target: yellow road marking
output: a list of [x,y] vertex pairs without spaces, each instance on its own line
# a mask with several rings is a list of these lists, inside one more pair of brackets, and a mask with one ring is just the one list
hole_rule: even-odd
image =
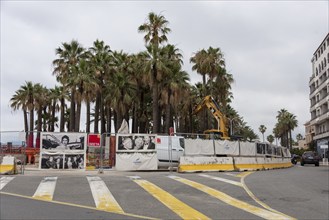
[[294,218],[289,216],[284,214],[285,213],[282,213],[270,207],[266,204],[261,201],[252,193],[247,186],[244,181],[245,177],[252,173],[253,172],[244,172],[245,174],[246,175],[242,176],[241,181],[242,186],[249,196],[257,203],[268,210],[282,215],[286,216],[287,219],[296,219]]
[[216,190],[212,188],[196,182],[190,180],[175,176],[171,176],[170,178],[171,178],[185,184],[195,188],[216,198],[230,205],[243,210],[250,213],[266,219],[293,219],[293,218],[286,215],[284,215],[261,208],[254,206],[240,200],[234,198],[220,191]]
[[236,175],[236,177],[245,177],[253,173],[254,172],[243,172],[241,173]]
[[196,165],[188,164],[186,165],[179,165],[179,172],[194,171],[219,171],[217,170],[233,171],[234,169],[233,164],[198,164]]
[[170,194],[157,186],[145,180],[139,179],[134,179],[136,180],[132,180],[135,182],[157,199],[170,209],[173,211],[182,218],[185,219],[211,219],[179,200],[175,197]]
[[121,207],[117,202],[110,191],[109,190],[104,182],[100,177],[96,176],[88,176],[87,178],[90,186],[95,203],[97,208],[103,210],[119,213],[124,213],[123,209]]
[[[106,210],[101,210],[94,207],[87,206],[70,203],[63,202],[51,200],[45,200],[42,202],[47,202],[57,204],[69,206],[74,207],[82,208],[91,210],[107,212],[108,213],[119,214],[125,216],[134,217],[143,219],[158,220],[157,218],[153,218],[145,216],[137,215],[129,213],[121,213],[113,212]],[[13,193],[3,192],[1,190],[0,194],[8,195],[22,198],[34,200],[40,200],[33,197],[16,194]]]

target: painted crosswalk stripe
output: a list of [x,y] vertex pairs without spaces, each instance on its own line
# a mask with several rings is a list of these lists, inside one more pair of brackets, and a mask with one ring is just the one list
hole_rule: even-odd
[[45,177],[40,183],[36,191],[33,196],[34,198],[38,199],[51,201],[53,198],[54,193],[57,181],[57,177]]
[[263,218],[266,219],[293,219],[295,218],[289,216],[278,213],[272,212],[268,210],[254,206],[240,200],[234,198],[220,191],[216,190],[212,188],[196,182],[176,176],[170,176],[170,178],[190,186],[210,195],[230,205],[243,210],[250,213]]
[[104,182],[100,177],[96,176],[87,176],[87,177],[91,190],[96,206],[97,209],[104,210],[111,212],[120,213],[124,213],[123,209],[121,207],[115,199]]
[[143,179],[135,178],[136,179],[131,179],[135,182],[157,199],[166,206],[178,215],[183,219],[210,219],[208,217],[184,203],[169,193],[159,187],[148,181]]
[[0,190],[1,190],[11,181],[16,177],[1,177],[0,182]]
[[206,174],[199,174],[199,176],[200,176],[212,179],[219,181],[225,182],[227,183],[241,187],[242,187],[242,184],[241,183],[236,181],[230,180],[224,178],[211,176]]

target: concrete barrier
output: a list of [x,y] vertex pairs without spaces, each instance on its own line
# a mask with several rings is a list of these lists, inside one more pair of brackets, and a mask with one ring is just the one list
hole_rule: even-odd
[[180,158],[180,164],[178,168],[178,172],[191,172],[214,171],[250,171],[270,169],[285,168],[291,167],[292,165],[289,158],[276,158],[254,157],[213,157],[191,156],[184,156]]
[[4,156],[2,159],[2,161],[0,167],[0,174],[15,174],[16,172],[16,161],[15,157],[11,156]]
[[184,157],[180,157],[180,163],[178,168],[178,172],[190,172],[211,171],[232,171],[234,170],[233,161],[232,157],[209,157],[195,156],[197,157],[191,156],[182,156]]

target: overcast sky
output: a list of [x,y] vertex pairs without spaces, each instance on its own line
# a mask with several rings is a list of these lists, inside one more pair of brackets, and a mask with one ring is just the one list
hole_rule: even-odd
[[[122,50],[129,53],[136,53],[144,50],[143,34],[138,34],[137,29],[145,20],[149,12],[161,13],[168,21],[172,32],[168,35],[169,43],[176,45],[184,56],[184,70],[190,74],[192,84],[201,81],[201,76],[191,70],[190,57],[197,51],[211,46],[221,48],[226,59],[227,69],[234,77],[233,91],[234,99],[232,105],[261,138],[258,127],[263,124],[268,128],[265,135],[271,134],[276,121],[277,112],[283,108],[297,116],[299,126],[294,133],[304,134],[304,123],[310,119],[310,107],[308,82],[312,72],[311,57],[329,31],[328,16],[329,5],[328,1],[190,1],[44,1],[5,1],[1,0],[1,131],[23,131],[23,113],[19,111],[14,112],[9,106],[9,101],[17,89],[27,81],[41,83],[49,88],[54,87],[57,83],[53,74],[52,60],[56,59],[55,50],[63,42],[69,42],[73,39],[77,40],[85,47],[89,48],[96,39],[102,40],[114,50]],[[82,115],[81,127],[84,128],[85,119]]]

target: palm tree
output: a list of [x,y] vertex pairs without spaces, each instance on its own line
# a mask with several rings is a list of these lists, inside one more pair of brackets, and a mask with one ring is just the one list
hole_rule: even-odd
[[[202,75],[203,82],[203,86],[207,85],[206,84],[206,76],[207,72],[205,68],[205,64],[204,64],[207,57],[207,53],[206,50],[202,49],[202,50],[196,52],[193,57],[190,58],[190,63],[193,63],[192,70],[197,72],[198,73]],[[205,93],[201,95],[203,96],[207,95]]]
[[76,131],[80,131],[80,126],[81,104],[84,99],[85,101],[85,93],[92,88],[98,88],[98,85],[94,76],[92,73],[92,71],[91,67],[89,63],[86,59],[80,59],[79,63],[73,68],[72,72],[72,76],[68,81],[68,86],[71,87],[75,87],[78,89],[75,93],[75,98],[77,106],[76,116],[75,123],[75,127]]
[[10,107],[15,111],[21,109],[23,110],[24,124],[24,131],[27,132],[28,132],[29,127],[28,129],[27,109],[26,96],[25,98],[23,90],[19,89],[20,90],[15,91],[15,93],[11,99],[10,100]]
[[38,134],[37,137],[39,140],[40,136],[40,132],[42,131],[43,117],[43,111],[48,105],[50,99],[49,98],[49,92],[47,88],[42,85],[38,83],[34,85],[35,96],[34,97],[34,105],[37,112],[37,130]]
[[[99,120],[101,120],[101,133],[104,133],[105,124],[104,117],[105,119],[104,108],[104,98],[106,95],[104,94],[106,83],[110,77],[111,66],[113,65],[113,55],[109,45],[105,45],[104,41],[97,40],[93,42],[93,47],[89,48],[89,52],[91,64],[92,71],[96,78],[98,85],[95,89],[96,94],[96,98],[94,118],[94,132],[97,133],[99,132]],[[90,118],[90,115],[86,117]]]
[[267,129],[265,125],[260,125],[259,130],[262,134],[263,138],[263,142],[265,142],[264,135],[265,131],[266,133],[266,129]]
[[53,74],[56,75],[58,81],[62,84],[65,89],[68,87],[70,90],[70,126],[69,131],[76,131],[75,126],[76,101],[75,100],[76,87],[73,84],[70,88],[68,85],[68,80],[72,79],[73,75],[73,70],[78,64],[80,59],[86,55],[85,50],[78,41],[73,40],[69,43],[62,43],[61,47],[57,48],[55,52],[59,58],[53,61],[54,69]]
[[301,140],[303,140],[303,138],[302,134],[298,133],[296,136],[296,138],[297,142]]
[[138,32],[142,33],[146,33],[144,37],[144,40],[146,44],[147,49],[151,56],[150,55],[151,61],[150,59],[151,65],[149,71],[151,76],[152,96],[153,102],[152,107],[153,105],[153,133],[158,133],[160,128],[160,114],[158,105],[159,95],[158,96],[159,69],[160,69],[158,60],[160,51],[159,52],[159,48],[160,44],[167,42],[167,35],[171,30],[167,26],[169,22],[165,18],[162,14],[157,15],[152,12],[148,14],[147,21],[143,24],[138,27]]
[[[25,110],[24,115],[27,115],[27,111],[29,111],[29,122],[30,120],[28,131],[27,137],[28,135],[27,142],[27,146],[32,147],[33,147],[33,140],[34,120],[34,108],[35,104],[34,99],[35,101],[36,92],[35,85],[30,81],[26,81],[25,84],[20,87],[12,98],[11,101],[11,105],[14,109],[17,108],[22,107],[22,108],[24,112]],[[25,126],[25,130],[27,127],[27,119],[26,122],[27,117],[24,116]]]
[[291,150],[292,148],[292,131],[298,126],[298,122],[296,118],[296,116],[289,112],[285,109],[281,109],[278,113],[277,117],[278,121],[276,125],[275,126],[275,131],[277,135],[281,137],[281,143],[282,145],[290,148]]
[[206,57],[204,61],[204,67],[206,72],[209,76],[209,79],[212,80],[216,77],[222,72],[221,70],[225,68],[225,62],[223,54],[220,49],[221,48],[215,48],[209,47],[206,52]]
[[128,54],[124,53],[122,52],[114,52],[114,56],[116,61],[115,73],[112,75],[111,80],[106,86],[107,91],[106,92],[107,96],[105,98],[106,100],[111,99],[111,102],[114,107],[116,114],[115,129],[118,130],[121,124],[123,119],[126,119],[126,121],[129,121],[129,110],[132,106],[133,100],[135,99],[136,83],[133,79],[132,74],[130,74],[132,70],[130,66],[131,58]]
[[267,136],[267,141],[271,143],[272,144],[274,140],[274,136],[271,134]]
[[149,114],[150,110],[147,103],[150,103],[151,98],[150,95],[150,75],[145,69],[145,63],[147,63],[147,57],[146,53],[140,53],[131,56],[132,61],[131,62],[131,70],[132,70],[131,74],[132,80],[136,82],[136,99],[133,106],[132,111],[132,133],[147,133],[147,125],[151,114]]
[[[60,127],[60,132],[64,132],[64,128],[65,120],[64,118],[66,105],[65,104],[65,99],[66,101],[69,97],[67,91],[64,90],[65,87],[61,86],[55,86],[54,88],[50,89],[50,98],[52,102],[51,108],[50,127],[49,131],[54,131],[55,129],[55,122],[58,120],[55,115],[56,115],[56,112],[60,111],[60,124],[59,129]],[[60,105],[58,105],[58,102],[60,102]]]
[[164,118],[165,124],[163,133],[169,133],[169,127],[173,127],[173,105],[175,101],[178,101],[178,96],[179,90],[188,89],[185,84],[189,79],[186,72],[181,71],[181,66],[183,62],[182,60],[182,56],[178,48],[173,45],[169,44],[162,48],[160,55],[162,58],[163,62],[167,67],[165,72],[163,72],[162,80],[159,86],[161,93],[160,92],[161,97],[160,102],[164,108]]

